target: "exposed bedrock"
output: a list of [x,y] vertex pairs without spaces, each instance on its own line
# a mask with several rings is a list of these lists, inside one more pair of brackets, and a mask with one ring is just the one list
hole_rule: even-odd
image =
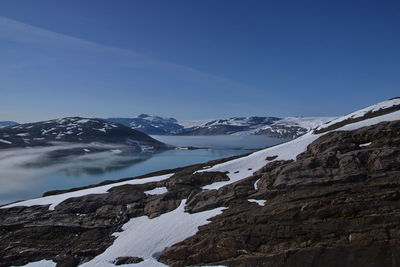
[[[218,190],[202,192],[193,197],[192,202],[196,199],[202,200],[194,203],[189,202],[187,207],[203,207],[218,202],[222,205],[229,203],[229,208],[214,218],[210,224],[202,226],[197,234],[165,250],[160,260],[172,266],[216,264],[231,266],[399,266],[400,260],[400,121],[383,123],[349,132],[333,132],[319,138],[309,146],[307,151],[299,155],[296,161],[273,161],[254,174],[260,179],[257,184],[259,190],[250,189],[234,197],[237,186],[229,185]],[[248,199],[262,199],[267,201],[265,207],[244,200]],[[225,190],[224,197],[232,199],[227,202],[218,198],[218,192]],[[255,178],[250,177],[239,182],[244,187]]]

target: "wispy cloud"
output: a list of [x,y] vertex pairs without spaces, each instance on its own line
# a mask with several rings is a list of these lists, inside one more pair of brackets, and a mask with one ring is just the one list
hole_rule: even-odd
[[221,89],[233,90],[234,88],[239,89],[253,90],[258,91],[257,89],[242,83],[216,75],[212,74],[179,64],[154,59],[133,51],[104,45],[56,32],[48,30],[0,16],[0,39],[27,44],[36,45],[71,50],[75,50],[93,53],[99,53],[123,57],[129,60],[129,65],[136,68],[153,68],[170,73],[178,74],[184,77],[190,76],[202,81],[211,82],[224,85]]

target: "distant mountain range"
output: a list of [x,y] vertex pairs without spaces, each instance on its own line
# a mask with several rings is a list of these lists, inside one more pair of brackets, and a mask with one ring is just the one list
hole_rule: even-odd
[[[274,138],[291,139],[302,135],[319,125],[335,119],[334,117],[290,117],[282,118],[265,116],[239,117],[235,117],[223,119],[195,120],[179,120],[172,118],[166,118],[158,116],[143,114],[133,118],[123,118],[121,117],[100,119],[91,119],[92,122],[97,121],[103,121],[118,125],[123,125],[137,131],[150,135],[189,135],[193,136],[208,135],[263,135]],[[15,126],[19,123],[9,121],[0,122],[0,127]],[[41,125],[37,123],[21,124],[24,125]],[[67,135],[59,140],[66,138],[73,138]],[[30,143],[37,143],[31,140]],[[40,136],[34,138],[42,138]]]
[[333,117],[289,117],[285,118],[271,117],[235,117],[224,119],[196,120],[183,120],[179,121],[173,118],[165,118],[158,116],[154,116],[142,114],[135,118],[107,118],[105,120],[115,123],[120,123],[133,129],[138,130],[151,135],[228,135],[232,134],[257,135],[265,135],[270,137],[290,139],[300,136],[317,126],[335,118]]
[[[168,148],[168,146],[139,131],[132,129],[121,124],[113,123],[97,119],[92,119],[76,117],[67,117],[69,118],[58,119],[33,123],[22,124],[0,128],[0,149],[9,148],[51,146],[61,143],[74,143],[81,144],[82,147],[69,149],[65,154],[75,154],[95,152],[99,152],[102,150],[109,150],[111,146],[138,152],[158,150]],[[110,146],[99,146],[98,143],[107,144]]]

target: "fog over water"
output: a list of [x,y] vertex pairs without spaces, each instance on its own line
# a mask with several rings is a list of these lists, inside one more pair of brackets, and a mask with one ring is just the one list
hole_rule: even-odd
[[64,189],[98,183],[105,180],[115,180],[128,177],[132,177],[160,170],[179,167],[225,157],[247,153],[254,149],[276,144],[285,141],[259,136],[159,136],[154,136],[161,141],[178,147],[185,146],[210,147],[207,149],[201,149],[193,150],[177,149],[154,153],[140,153],[120,154],[111,146],[104,152],[52,159],[48,157],[49,153],[62,149],[79,148],[83,145],[76,144],[62,145],[40,148],[25,148],[0,151],[0,181],[2,185],[0,189],[0,205],[19,200],[40,197],[45,191],[60,189]]

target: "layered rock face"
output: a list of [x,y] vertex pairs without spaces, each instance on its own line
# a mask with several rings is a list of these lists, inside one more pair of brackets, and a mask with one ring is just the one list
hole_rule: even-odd
[[[15,207],[0,210],[0,266],[20,265],[44,259],[54,260],[58,266],[75,266],[88,261],[101,253],[114,242],[115,238],[112,234],[131,218],[146,215],[152,219],[177,208],[183,199],[187,199],[185,210],[191,214],[219,207],[227,207],[221,214],[213,217],[210,223],[200,227],[196,234],[164,250],[161,254],[160,261],[171,266],[212,265],[241,266],[399,266],[400,259],[400,121],[385,122],[351,131],[338,131],[325,134],[309,145],[306,151],[297,156],[296,161],[283,161],[271,156],[266,159],[266,165],[249,177],[215,190],[204,190],[202,186],[229,180],[227,173],[206,171],[208,167],[231,159],[216,161],[163,172],[176,174],[165,180],[140,184],[127,184],[113,187],[105,194],[94,194],[66,199],[50,211],[47,206]],[[139,262],[143,259],[122,257],[115,264]],[[164,186],[168,192],[153,195],[145,192]],[[264,204],[253,200],[265,200]]]
[[[219,264],[229,266],[397,266],[400,262],[400,121],[383,123],[349,132],[333,132],[321,137],[311,144],[306,152],[299,155],[296,161],[276,161],[267,165],[253,176],[218,190],[232,192],[239,188],[248,188],[258,179],[258,190],[250,190],[237,196],[235,200],[228,203],[229,207],[224,213],[214,218],[212,223],[201,227],[196,235],[167,249],[160,260],[173,266],[209,264]],[[266,200],[266,206],[261,206],[247,199],[259,199]],[[206,204],[207,200],[201,200]]]

